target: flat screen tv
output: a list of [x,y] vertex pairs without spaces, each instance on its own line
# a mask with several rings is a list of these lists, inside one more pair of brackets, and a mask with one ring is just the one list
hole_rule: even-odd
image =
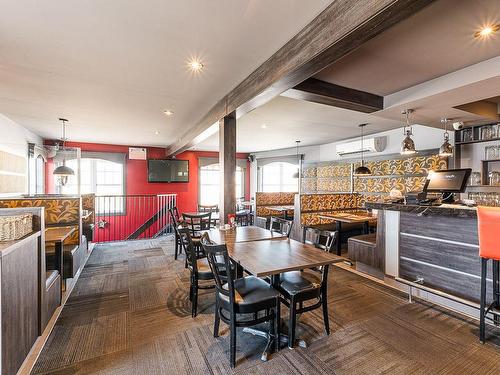
[[165,159],[148,159],[148,182],[161,182],[165,183],[180,182],[189,182],[189,160]]

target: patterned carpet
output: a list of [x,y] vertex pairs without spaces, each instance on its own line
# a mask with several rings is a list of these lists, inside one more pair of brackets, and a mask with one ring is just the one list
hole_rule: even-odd
[[[267,362],[260,362],[260,355],[265,345],[264,339],[239,332],[237,339],[237,366],[233,371],[229,366],[229,346],[227,325],[221,324],[221,338],[212,338],[213,291],[201,292],[199,300],[199,315],[191,319],[188,297],[188,273],[183,260],[173,261],[173,242],[150,240],[98,245],[94,250],[33,370],[33,374],[226,374],[230,373],[247,374],[500,374],[500,335],[491,338],[485,346],[478,343],[476,322],[424,303],[408,304],[405,296],[335,266],[329,277],[329,302],[331,335],[325,337],[320,309],[300,316],[297,334],[308,342],[309,348],[283,349]],[[283,306],[282,315],[287,316],[287,310]]]

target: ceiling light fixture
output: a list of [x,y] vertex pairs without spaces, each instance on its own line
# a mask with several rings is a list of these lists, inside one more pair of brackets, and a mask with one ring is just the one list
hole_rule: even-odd
[[188,65],[191,70],[195,72],[198,72],[202,70],[204,66],[201,62],[195,59],[194,59],[190,61],[189,61]]
[[171,116],[175,113],[172,111],[167,109],[167,110],[164,111],[164,114],[168,116]]
[[[68,180],[69,176],[73,176],[75,174],[73,170],[65,165],[65,159],[63,159],[63,164],[54,169],[53,174],[59,177],[59,181],[62,186],[66,185],[66,184]],[[62,136],[61,140],[63,143],[62,148],[59,150],[64,150],[65,148],[66,134],[66,123],[68,120],[63,118],[59,118],[59,119],[62,123]]]
[[500,24],[495,24],[497,25],[490,25],[482,27],[480,30],[475,32],[474,35],[475,38],[483,38],[488,37],[497,32],[500,30]]
[[299,172],[300,166],[299,149],[299,145],[301,141],[299,140],[297,140],[295,141],[296,145],[296,154],[298,165],[297,173],[296,171],[292,176],[292,178],[296,178],[298,179],[300,175]]
[[401,150],[401,154],[404,155],[409,155],[414,154],[417,152],[415,147],[415,143],[411,137],[413,135],[412,130],[412,128],[409,119],[409,115],[415,111],[412,109],[406,109],[401,112],[402,114],[406,116],[406,122],[404,126],[403,130],[405,137],[402,143]]
[[261,127],[262,129],[266,129],[267,127],[267,125],[266,124],[262,124]]
[[450,144],[449,139],[449,134],[447,128],[447,124],[449,120],[448,118],[442,118],[440,122],[444,124],[444,142],[441,146],[439,150],[439,156],[444,157],[453,156],[453,146]]
[[361,129],[361,165],[354,170],[354,176],[368,176],[372,174],[371,170],[368,167],[364,166],[364,127],[369,124],[364,123],[366,124],[360,124],[359,126]]

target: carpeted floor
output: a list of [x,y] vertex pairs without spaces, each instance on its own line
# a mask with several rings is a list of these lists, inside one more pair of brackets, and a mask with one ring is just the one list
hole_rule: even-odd
[[[283,349],[267,362],[261,362],[259,358],[265,344],[263,339],[242,333],[238,334],[237,368],[230,370],[228,358],[229,347],[227,326],[221,325],[221,338],[213,338],[213,291],[202,292],[199,299],[199,316],[191,318],[188,297],[188,271],[183,268],[184,260],[173,261],[173,242],[156,240],[105,244],[96,246],[34,368],[32,373],[83,374],[226,374],[234,372],[241,374],[500,374],[500,334],[481,346],[477,339],[477,323],[431,305],[420,303],[409,304],[405,296],[344,270],[335,267],[330,274],[329,301],[331,335],[325,337],[320,309],[300,316],[297,334],[308,342],[308,349]],[[288,311],[282,308],[283,317]]]

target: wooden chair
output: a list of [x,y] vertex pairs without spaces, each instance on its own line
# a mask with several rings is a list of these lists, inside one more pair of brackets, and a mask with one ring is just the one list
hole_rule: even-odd
[[203,205],[199,204],[198,207],[198,212],[211,212],[212,214],[212,223],[214,227],[217,225],[218,218],[214,217],[216,215],[213,215],[219,212],[218,204],[212,205]]
[[180,244],[181,239],[178,232],[179,220],[179,214],[176,206],[168,209],[171,220],[172,225],[174,229],[174,234],[175,248],[174,259],[177,260],[178,256],[182,251],[181,242]]
[[236,348],[236,328],[253,326],[265,322],[270,321],[270,336],[277,336],[275,342],[277,350],[279,342],[280,297],[277,291],[262,279],[252,276],[248,276],[234,279],[234,274],[237,267],[229,258],[227,249],[225,244],[219,245],[213,244],[206,233],[202,235],[201,242],[214,276],[216,287],[216,303],[214,327],[214,337],[218,337],[220,320],[224,322],[230,326],[230,366],[235,368]]
[[212,289],[216,286],[214,284],[204,285],[199,284],[199,280],[208,281],[214,279],[214,275],[212,272],[207,259],[204,254],[195,247],[188,227],[179,227],[178,230],[181,240],[181,246],[183,247],[186,254],[187,266],[190,272],[190,291],[189,296],[191,303],[191,314],[193,318],[197,316],[198,292],[199,289]]
[[191,214],[183,213],[182,215],[184,220],[191,230],[191,235],[195,237],[197,236],[197,232],[205,230],[209,230],[212,226],[212,212],[205,212],[207,213]]
[[252,219],[252,215],[251,210],[247,209],[244,208],[241,204],[242,203],[237,203],[236,208],[236,214],[235,212],[236,218],[236,223],[241,226],[246,226],[251,225]]
[[[280,274],[280,284],[278,289],[283,297],[282,301],[289,309],[289,325],[288,344],[289,348],[293,348],[295,340],[296,320],[298,315],[322,307],[323,311],[323,316],[326,334],[330,335],[327,300],[327,288],[329,265],[326,265],[312,270],[308,270],[287,272]],[[317,231],[315,241],[312,243],[317,247],[329,252],[333,250],[338,238],[338,232]],[[327,236],[326,244],[322,244],[320,241],[321,236]],[[312,305],[304,306],[304,303],[311,300],[317,300]],[[318,276],[317,272],[321,273]]]
[[275,217],[271,217],[269,230],[270,228],[271,232],[276,232],[285,235],[288,239],[290,236],[293,225],[293,220],[288,220],[281,218]]

